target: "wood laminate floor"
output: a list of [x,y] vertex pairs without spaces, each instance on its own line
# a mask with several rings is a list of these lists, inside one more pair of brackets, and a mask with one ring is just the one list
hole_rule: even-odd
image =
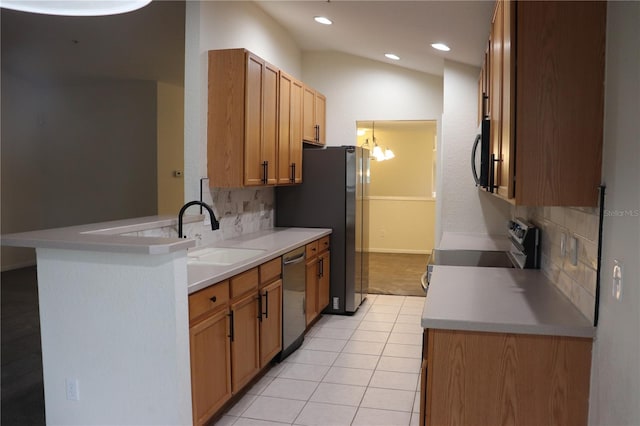
[[36,267],[31,267],[10,271],[2,272],[1,277],[1,392],[0,423],[4,426],[36,426],[45,425],[44,396],[39,318]]
[[420,283],[420,279],[426,267],[429,258],[429,254],[409,254],[387,253],[369,253],[369,293],[414,296],[425,296]]

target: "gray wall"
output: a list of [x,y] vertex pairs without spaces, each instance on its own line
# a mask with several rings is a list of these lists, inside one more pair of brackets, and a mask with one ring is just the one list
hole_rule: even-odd
[[[640,425],[640,419],[640,239],[640,176],[638,165],[640,154],[640,55],[640,2],[608,2],[605,120],[603,171],[603,180],[607,187],[603,228],[600,315],[593,357],[590,425]],[[612,297],[612,273],[614,259],[620,260],[624,269],[622,297],[619,301]]]
[[[5,68],[3,62],[2,77],[1,155],[2,167],[1,194],[1,233],[7,233],[64,226],[155,214],[157,209],[156,170],[156,81],[109,80],[33,83],[13,74]],[[33,263],[32,251],[2,247],[2,268],[7,269]]]

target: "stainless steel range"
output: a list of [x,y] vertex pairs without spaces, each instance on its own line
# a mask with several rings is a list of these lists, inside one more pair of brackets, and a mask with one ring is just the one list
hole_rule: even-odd
[[431,255],[425,271],[421,279],[421,285],[426,292],[434,265],[487,267],[500,267],[526,269],[538,269],[540,265],[540,229],[520,217],[508,222],[508,235],[510,243],[510,250],[500,251],[472,250],[462,249],[448,250],[434,249]]

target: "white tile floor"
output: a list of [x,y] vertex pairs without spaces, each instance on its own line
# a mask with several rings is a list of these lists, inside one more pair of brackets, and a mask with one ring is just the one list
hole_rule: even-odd
[[421,297],[370,295],[354,316],[325,315],[308,333],[302,346],[283,362],[272,367],[259,382],[218,421],[215,425],[315,425],[324,426],[357,425],[411,426],[419,424],[419,373],[421,361],[422,329],[420,325],[420,316],[425,299]]

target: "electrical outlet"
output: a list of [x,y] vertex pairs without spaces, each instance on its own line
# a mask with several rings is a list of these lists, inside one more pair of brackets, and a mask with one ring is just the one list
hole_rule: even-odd
[[569,251],[571,264],[574,266],[577,266],[578,258],[578,245],[577,238],[572,236],[569,240]]
[[65,382],[66,390],[66,396],[67,400],[79,401],[79,384],[78,379],[71,379],[67,378]]

